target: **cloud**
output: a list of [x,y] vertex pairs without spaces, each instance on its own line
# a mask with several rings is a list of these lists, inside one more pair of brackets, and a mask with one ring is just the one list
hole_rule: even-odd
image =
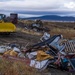
[[48,11],[49,9],[49,11],[54,9],[58,9],[62,6],[63,6],[62,2],[59,0],[51,0],[53,1],[49,0],[8,0],[5,2],[6,1],[0,2],[0,7],[5,10],[10,9],[17,10],[15,9],[20,10],[31,10],[36,11],[34,10],[39,11],[44,11],[44,10]]
[[75,2],[67,2],[69,3],[65,3],[64,6],[69,9],[75,9]]
[[42,14],[47,13],[51,12],[49,13],[53,14],[51,13],[64,15],[63,14],[65,15],[67,12],[67,14],[71,14],[72,16],[73,11],[75,14],[75,0],[0,0],[0,11],[6,12],[10,13],[8,12],[17,12],[21,14],[22,12],[22,14],[26,13],[27,14],[28,13],[32,15],[34,14],[35,16],[36,13],[40,15],[42,12]]

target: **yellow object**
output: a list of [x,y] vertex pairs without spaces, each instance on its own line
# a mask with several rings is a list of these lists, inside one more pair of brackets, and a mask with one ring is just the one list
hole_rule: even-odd
[[18,54],[18,53],[12,50],[10,53],[11,56],[17,56]]
[[5,52],[4,55],[10,55],[11,50],[9,50]]
[[16,26],[13,24],[9,22],[6,22],[0,21],[0,32],[3,32],[1,33],[5,32],[9,33],[14,32],[16,32]]
[[15,58],[18,54],[18,53],[12,50],[8,50],[10,51],[7,51],[3,54],[6,55],[15,56]]
[[37,56],[36,60],[39,61],[45,60],[48,59],[53,59],[54,57],[50,55],[45,53],[46,52],[40,51],[37,52]]

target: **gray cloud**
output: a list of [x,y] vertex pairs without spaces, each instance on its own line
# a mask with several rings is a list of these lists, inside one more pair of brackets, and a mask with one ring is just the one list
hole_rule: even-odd
[[46,14],[50,14],[48,13],[52,14],[65,15],[69,14],[67,15],[73,15],[71,16],[75,15],[74,12],[75,14],[75,0],[0,0],[0,9],[1,13],[2,11],[7,13],[8,11],[8,13],[11,12],[16,12],[22,14],[26,13],[27,15],[28,13],[32,15],[35,14],[33,15],[40,14],[38,15]]

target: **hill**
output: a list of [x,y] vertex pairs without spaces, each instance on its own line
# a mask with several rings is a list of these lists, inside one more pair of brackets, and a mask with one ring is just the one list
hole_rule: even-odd
[[69,16],[63,16],[51,15],[46,15],[44,16],[36,17],[24,18],[23,19],[31,20],[38,19],[44,20],[57,21],[75,21],[75,17]]

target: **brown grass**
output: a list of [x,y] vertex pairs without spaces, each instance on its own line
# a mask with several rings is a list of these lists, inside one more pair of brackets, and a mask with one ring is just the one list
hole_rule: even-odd
[[20,62],[11,62],[3,60],[0,59],[0,71],[1,75],[41,75],[41,74],[37,72],[37,70],[28,66],[24,63]]
[[25,30],[25,29],[21,31],[24,33],[25,33],[33,35],[39,35],[37,36],[43,35],[41,33],[33,31],[34,30]]
[[[63,38],[71,39],[75,39],[75,22],[71,23],[73,22],[50,22],[42,21],[44,26],[48,27],[51,31],[50,32],[51,35],[53,36],[54,35],[61,34],[65,37]],[[23,21],[19,21],[21,22],[25,24],[31,25],[30,24],[34,23],[34,21],[28,20],[21,20]],[[34,35],[38,35],[43,36],[38,33],[36,33],[32,31],[26,31],[28,30],[24,31],[22,31],[28,34]]]
[[53,35],[61,34],[65,37],[63,38],[71,39],[75,39],[75,30],[71,29],[62,29],[56,28],[52,30],[51,29],[50,34]]

